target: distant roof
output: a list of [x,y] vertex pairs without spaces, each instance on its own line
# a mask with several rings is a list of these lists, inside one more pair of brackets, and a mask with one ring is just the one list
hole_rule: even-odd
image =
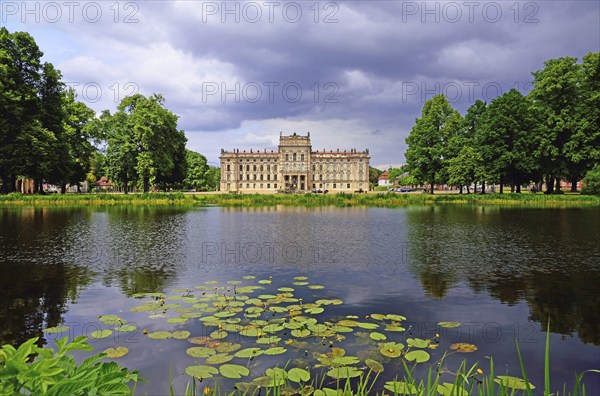
[[106,176],[102,176],[99,180],[95,182],[95,185],[99,187],[108,187],[112,186],[112,185],[111,181],[106,178]]
[[378,179],[381,180],[387,180],[388,178],[388,171],[384,171],[379,177]]

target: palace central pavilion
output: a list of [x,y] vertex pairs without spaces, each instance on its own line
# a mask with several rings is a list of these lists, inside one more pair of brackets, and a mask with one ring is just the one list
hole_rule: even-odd
[[280,136],[278,151],[242,151],[235,149],[230,152],[222,149],[220,158],[221,168],[220,191],[225,192],[256,193],[275,193],[280,191],[293,192],[305,192],[313,190],[329,191],[333,193],[342,192],[369,191],[369,150],[359,151],[355,149],[345,150],[326,151],[312,150],[309,133],[305,136],[295,134],[288,136]]

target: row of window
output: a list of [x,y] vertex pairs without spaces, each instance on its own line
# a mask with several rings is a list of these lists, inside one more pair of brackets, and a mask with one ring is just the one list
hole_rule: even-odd
[[[324,183],[326,184],[320,183],[318,184],[318,188],[316,183],[313,183],[312,186],[313,189],[320,188],[318,189],[326,188],[330,188],[330,183]],[[344,188],[344,183],[331,183],[332,184],[331,188],[335,189],[339,188]],[[347,189],[351,189],[351,184],[346,182],[345,186]],[[227,183],[227,190],[231,190],[231,183]],[[260,183],[259,186],[260,189],[263,189],[265,185],[264,183]],[[271,188],[271,184],[267,182],[266,186],[267,190]],[[257,188],[257,183],[252,183],[252,188],[255,189]],[[244,183],[239,183],[239,187],[240,189],[244,188]],[[245,186],[246,189],[250,189],[250,183],[246,183]],[[273,189],[277,189],[277,183],[273,183]]]

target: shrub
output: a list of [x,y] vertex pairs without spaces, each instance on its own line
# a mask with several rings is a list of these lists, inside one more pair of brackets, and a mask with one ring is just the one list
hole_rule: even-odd
[[95,394],[128,395],[132,393],[127,383],[135,383],[139,380],[137,371],[130,371],[114,362],[99,362],[105,357],[104,353],[97,354],[86,359],[79,367],[74,358],[68,353],[74,350],[84,350],[88,351],[93,349],[87,341],[85,336],[75,338],[70,344],[67,337],[57,340],[58,352],[52,349],[39,347],[35,344],[39,338],[32,338],[22,344],[16,349],[10,345],[4,345],[0,350],[0,395],[28,394],[37,395],[84,395]]
[[589,195],[600,195],[600,165],[596,165],[594,168],[587,173],[583,180],[583,187],[581,193]]

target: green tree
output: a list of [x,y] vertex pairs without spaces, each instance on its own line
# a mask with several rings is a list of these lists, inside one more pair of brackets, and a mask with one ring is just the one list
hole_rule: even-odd
[[506,179],[511,182],[511,192],[520,192],[520,185],[528,181],[531,174],[538,164],[532,156],[535,142],[532,138],[533,120],[528,99],[515,89],[511,89],[510,91],[494,99],[487,108],[481,119],[481,138],[480,142],[483,162],[485,166],[485,174],[492,175],[493,179],[500,181],[500,193]]
[[583,180],[582,194],[596,195],[600,195],[600,166],[598,163],[595,167],[588,171]]
[[581,74],[576,58],[566,57],[549,60],[544,63],[544,69],[532,73],[534,77],[533,88],[529,95],[538,121],[535,135],[537,151],[536,155],[540,158],[541,171],[546,175],[547,193],[560,193],[560,179],[565,176],[578,177],[582,171],[582,166],[576,155],[568,155],[568,144],[577,128],[578,80]]
[[181,164],[185,155],[185,145],[186,139],[183,131],[177,130],[177,116],[172,113],[164,107],[164,98],[160,95],[155,94],[147,98],[140,94],[136,94],[123,99],[119,105],[116,113],[112,115],[107,111],[103,112],[97,125],[91,127],[100,131],[99,135],[105,135],[108,143],[107,152],[107,169],[110,178],[122,184],[126,193],[131,184],[139,179],[143,187],[143,192],[148,192],[151,184],[157,182],[167,185],[182,181],[184,174],[185,164]]
[[[480,151],[470,145],[466,145],[460,150],[459,155],[449,160],[448,175],[448,182],[450,185],[461,186],[460,192],[462,193],[462,186],[466,186],[468,194],[469,192],[469,185],[485,179],[485,171]],[[482,184],[482,194],[485,190],[485,186]]]
[[185,155],[187,166],[187,172],[184,181],[185,189],[194,189],[197,191],[203,191],[208,189],[208,185],[207,174],[209,167],[207,163],[207,159],[201,154],[190,150],[186,150],[186,155]]
[[63,138],[68,152],[66,157],[62,160],[66,163],[66,170],[63,178],[61,181],[63,194],[67,183],[78,186],[78,191],[81,182],[85,180],[91,168],[92,161],[95,157],[96,149],[93,143],[98,141],[100,137],[96,134],[96,130],[87,127],[95,117],[94,111],[81,102],[77,101],[75,91],[71,89],[64,93],[64,106],[65,114]]
[[[38,88],[40,81],[40,60],[43,54],[39,49],[34,40],[29,34],[23,32],[9,33],[6,28],[0,28],[0,175],[2,182],[2,193],[14,192],[16,179],[29,164],[22,163],[35,153],[26,151],[28,146],[21,146],[25,142],[34,143],[36,139],[45,139],[45,132],[41,131],[41,127],[37,121],[40,105],[38,95]],[[27,138],[21,135],[26,133],[31,135]]]
[[564,152],[568,166],[568,172],[567,176],[571,182],[571,189],[574,193],[577,188],[577,183],[587,171],[600,161],[600,52],[589,53],[584,57],[579,69],[578,86],[579,91],[576,112],[577,121],[576,126],[570,138],[564,145]]
[[219,189],[220,183],[220,169],[221,168],[217,167],[210,166],[206,173],[207,175],[207,190],[210,191],[216,191]]
[[406,141],[408,145],[406,155],[408,170],[419,182],[427,182],[430,186],[430,192],[433,193],[435,183],[443,183],[446,176],[445,174],[449,152],[448,142],[451,137],[457,134],[461,123],[461,115],[453,109],[444,95],[437,95],[424,104],[421,118],[416,118],[416,124],[412,129]]
[[377,186],[378,184],[379,176],[384,172],[374,167],[369,167],[369,180],[372,185]]

